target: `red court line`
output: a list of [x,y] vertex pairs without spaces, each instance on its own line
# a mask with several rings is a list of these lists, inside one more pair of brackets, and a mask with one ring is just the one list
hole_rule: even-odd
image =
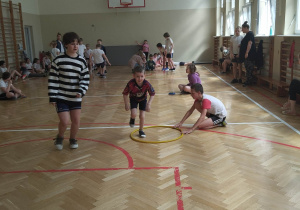
[[[253,90],[264,97],[268,99],[274,103],[280,106],[281,108],[283,105],[283,104],[275,100],[261,92],[256,89],[255,89],[252,87],[249,88]],[[296,116],[300,116],[300,114],[296,114]]]
[[[124,149],[113,144],[98,140],[89,139],[81,138],[76,138],[79,140],[91,141],[100,143],[105,144],[107,145],[115,148],[122,152],[126,157],[128,161],[128,169],[133,168],[134,162],[133,164],[133,159],[129,153]],[[52,140],[51,138],[47,138],[45,139],[41,139],[29,140],[17,142],[8,143],[0,145],[0,147],[3,147],[17,144],[21,143],[25,143],[37,141],[48,140]],[[31,172],[30,171],[27,171],[27,172]],[[31,171],[32,172],[34,172],[35,171]],[[75,170],[77,170],[76,168]],[[44,172],[46,172],[45,170]]]
[[251,139],[255,140],[268,142],[280,145],[285,146],[292,148],[299,149],[300,151],[300,147],[295,146],[283,143],[277,142],[270,140],[262,139],[254,137],[252,137],[236,134],[229,133],[216,131],[210,130],[202,130],[200,131],[209,132],[223,134],[228,135],[240,137]]

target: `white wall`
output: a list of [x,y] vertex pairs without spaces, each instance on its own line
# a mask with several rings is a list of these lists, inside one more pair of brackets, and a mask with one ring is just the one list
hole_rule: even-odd
[[182,10],[195,9],[212,8],[216,8],[216,0],[145,0],[146,8],[134,9],[130,8],[126,9],[120,8],[122,9],[108,9],[108,4],[107,0],[84,0],[86,1],[80,0],[39,0],[39,10],[41,15],[67,14],[77,14],[102,13],[139,11],[149,11]]

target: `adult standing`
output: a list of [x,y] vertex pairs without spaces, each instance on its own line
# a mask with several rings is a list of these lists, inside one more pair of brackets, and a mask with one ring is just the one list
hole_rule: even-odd
[[57,36],[57,41],[56,39],[57,44],[56,49],[57,47],[60,51],[60,53],[64,53],[65,51],[63,43],[61,41],[61,35],[58,31]]
[[[233,65],[233,77],[234,77],[231,83],[242,83],[242,71],[241,64],[239,60],[239,55],[241,42],[243,38],[244,37],[240,35],[241,31],[241,27],[239,26],[238,25],[235,29],[235,35],[231,37],[230,52],[230,58]],[[237,68],[238,70],[238,75],[237,72]]]
[[254,67],[256,54],[256,49],[254,36],[253,32],[249,30],[249,26],[247,21],[246,20],[242,26],[242,29],[243,33],[246,33],[246,35],[243,39],[241,43],[239,56],[241,64],[243,61],[246,69],[246,80],[243,85],[245,87],[252,84],[252,81],[253,75],[252,75]]

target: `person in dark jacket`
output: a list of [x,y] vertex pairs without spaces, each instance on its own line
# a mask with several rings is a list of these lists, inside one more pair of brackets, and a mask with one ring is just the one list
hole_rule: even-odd
[[245,87],[252,84],[252,80],[253,76],[252,74],[254,67],[256,55],[256,48],[255,43],[254,36],[253,32],[249,30],[249,26],[247,21],[246,20],[242,26],[242,29],[243,33],[246,33],[246,35],[241,42],[240,51],[239,57],[241,62],[245,62],[244,63],[246,70],[246,76],[247,78],[243,85]]

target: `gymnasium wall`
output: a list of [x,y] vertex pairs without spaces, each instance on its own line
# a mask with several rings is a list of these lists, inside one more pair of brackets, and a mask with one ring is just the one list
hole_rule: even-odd
[[156,45],[159,42],[164,43],[163,33],[169,32],[174,42],[175,47],[174,60],[179,61],[189,61],[193,60],[201,62],[207,62],[211,60],[212,52],[212,42],[211,38],[215,33],[215,27],[210,22],[215,22],[215,9],[198,9],[196,10],[156,11],[145,11],[141,12],[137,11],[116,13],[86,14],[50,15],[41,15],[42,31],[43,42],[44,49],[49,49],[48,44],[51,40],[56,38],[57,31],[64,33],[70,31],[75,31],[84,39],[84,43],[90,43],[93,48],[97,39],[102,38],[104,46],[112,46],[135,45],[135,41],[141,42],[146,38],[150,45],[150,53],[158,52]]

